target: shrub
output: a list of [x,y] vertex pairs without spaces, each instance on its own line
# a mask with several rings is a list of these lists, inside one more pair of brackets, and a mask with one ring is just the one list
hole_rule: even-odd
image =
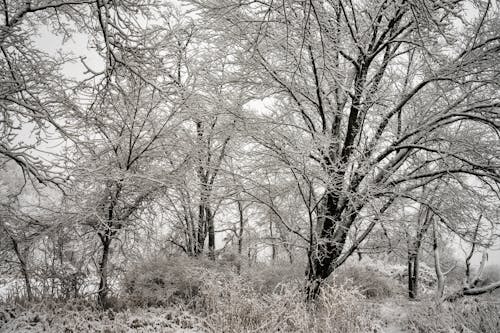
[[378,298],[389,297],[393,295],[397,285],[393,279],[372,266],[366,265],[363,266],[354,264],[348,264],[348,265],[341,267],[336,273],[334,277],[334,283],[338,284],[351,286],[359,289],[361,293],[368,298]]
[[309,304],[304,301],[303,284],[291,282],[279,285],[271,294],[262,294],[238,280],[233,280],[221,285],[217,288],[211,288],[207,291],[213,297],[209,296],[211,308],[205,319],[205,323],[210,330],[216,332],[320,332],[367,332],[378,325],[373,312],[363,302],[363,297],[356,289],[334,286],[325,286],[315,304]]
[[423,302],[417,303],[411,308],[411,311],[407,311],[408,316],[407,321],[408,328],[411,332],[428,333],[447,333],[451,332],[452,322],[453,320],[450,312],[430,301],[426,302],[422,301]]
[[277,331],[288,332],[367,332],[373,326],[374,318],[373,312],[363,302],[364,296],[355,288],[351,286],[335,285],[325,286],[316,304],[306,304],[303,289],[303,274],[301,269],[283,266],[271,267],[257,266],[240,276],[224,265],[188,258],[177,258],[159,257],[136,266],[134,272],[129,272],[124,281],[124,294],[129,303],[135,305],[174,305],[188,310],[196,316],[202,318],[203,326],[210,332],[273,332]]
[[451,307],[451,313],[454,320],[454,328],[462,332],[464,327],[474,332],[491,333],[500,332],[500,304],[484,301],[479,301],[479,299],[474,298],[470,300],[462,300],[457,307]]
[[91,306],[82,308],[78,305],[73,306],[71,302],[45,302],[37,304],[33,304],[28,308],[16,310],[16,315],[11,317],[4,321],[0,321],[0,331],[4,333],[33,332],[55,332],[78,333],[98,332],[113,333],[140,332],[146,333],[153,332],[204,332],[201,319],[182,310],[158,308],[137,308],[132,311],[128,310],[117,312],[111,310],[101,311]]
[[176,304],[186,305],[194,301],[198,295],[202,283],[205,277],[210,271],[207,267],[214,265],[206,261],[182,257],[176,257],[158,256],[132,266],[127,272],[124,277],[123,284],[123,297],[128,304],[136,306],[164,306]]
[[500,305],[492,302],[486,302],[477,298],[467,298],[451,303],[446,303],[439,307],[433,303],[425,302],[420,303],[417,307],[408,312],[408,328],[413,332],[427,332],[431,333],[450,332],[471,332],[494,333],[500,332]]
[[297,264],[293,265],[287,264],[278,264],[274,265],[258,264],[260,265],[255,265],[243,273],[244,278],[251,283],[254,289],[263,294],[271,293],[283,283],[303,281],[305,277],[305,269],[303,264]]

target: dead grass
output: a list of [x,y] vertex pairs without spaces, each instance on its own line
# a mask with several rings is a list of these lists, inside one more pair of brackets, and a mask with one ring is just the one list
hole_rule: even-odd
[[412,311],[408,313],[408,329],[412,332],[440,333],[457,332],[500,333],[500,303],[489,301],[483,298],[465,298],[454,302],[437,305],[431,302],[420,302]]
[[[383,332],[387,329],[398,329],[410,332],[476,332],[495,333],[500,332],[500,307],[496,302],[468,298],[438,306],[431,300],[411,302],[404,297],[385,292],[396,282],[380,272],[375,273],[365,267],[344,271],[344,279],[338,277],[331,283],[325,284],[318,300],[313,303],[306,303],[303,291],[303,275],[294,268],[261,266],[255,267],[241,275],[237,274],[231,265],[187,258],[157,257],[133,266],[124,278],[121,290],[115,292],[110,300],[112,307],[104,311],[95,307],[95,301],[79,299],[64,302],[46,300],[42,303],[0,307],[0,332],[7,332],[214,332],[240,333],[251,332],[330,333]],[[385,306],[391,311],[385,315],[379,309]]]

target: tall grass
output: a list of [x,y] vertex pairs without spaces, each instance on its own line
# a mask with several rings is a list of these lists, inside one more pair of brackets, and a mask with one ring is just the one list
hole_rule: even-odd
[[178,306],[202,318],[204,327],[210,332],[368,332],[374,327],[375,315],[363,301],[365,297],[359,290],[353,287],[326,285],[317,301],[313,304],[306,303],[303,291],[303,278],[293,269],[281,267],[273,269],[268,267],[238,276],[231,267],[215,265],[211,263],[185,258],[180,265],[178,258],[159,257],[147,264],[154,266],[148,269],[142,263],[139,270],[131,270],[133,275],[125,278],[123,299],[133,305]]
[[470,298],[465,298],[455,302],[438,305],[428,302],[422,302],[412,309],[408,314],[408,329],[412,332],[433,333],[458,332],[496,333],[500,332],[500,303],[488,301],[484,299]]

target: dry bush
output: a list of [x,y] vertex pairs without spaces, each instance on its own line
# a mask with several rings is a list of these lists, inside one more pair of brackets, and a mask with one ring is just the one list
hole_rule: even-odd
[[0,331],[4,333],[43,332],[87,333],[91,332],[114,333],[141,332],[145,333],[154,332],[177,333],[183,332],[188,333],[204,332],[200,319],[191,314],[181,310],[158,308],[137,308],[132,311],[124,311],[116,312],[112,310],[100,311],[90,306],[79,307],[84,304],[73,304],[73,302],[58,303],[54,302],[45,302],[37,304],[32,304],[29,308],[17,309],[14,316],[0,322]]
[[446,303],[439,306],[429,302],[422,302],[410,312],[408,314],[408,327],[411,332],[433,333],[466,332],[496,333],[500,332],[500,304],[489,302],[479,298],[473,298],[471,299],[463,299],[456,302]]
[[263,264],[257,264],[247,270],[242,274],[247,281],[252,284],[253,288],[262,293],[271,293],[280,285],[284,283],[299,281],[303,281],[305,277],[305,265],[301,264],[289,265],[291,264],[275,264],[271,265]]
[[498,303],[494,303],[474,298],[470,300],[462,300],[458,307],[453,307],[451,312],[454,320],[455,330],[464,331],[463,328],[467,328],[473,332],[492,333],[496,333],[500,332],[500,306]]
[[174,305],[179,306],[202,318],[204,328],[210,332],[363,332],[370,331],[374,324],[374,313],[363,303],[364,297],[356,288],[343,286],[325,286],[318,301],[314,304],[306,304],[303,289],[303,272],[299,273],[297,268],[276,267],[272,268],[263,266],[253,267],[241,277],[223,265],[187,258],[157,258],[140,265],[140,271],[135,270],[127,275],[124,285],[124,296],[131,305]]
[[207,260],[182,257],[176,257],[158,256],[132,266],[126,273],[123,280],[123,291],[121,297],[126,304],[134,306],[165,306],[177,304],[188,305],[197,300],[201,285],[215,275],[220,274],[226,270],[229,274],[230,270],[224,266]]
[[453,321],[451,314],[447,311],[433,302],[421,302],[416,306],[412,307],[410,312],[408,310],[408,328],[410,332],[429,333],[448,333],[453,332],[451,329]]
[[324,287],[319,298],[315,304],[309,304],[305,302],[301,283],[288,283],[279,285],[271,294],[262,294],[247,286],[240,280],[232,280],[217,286],[211,286],[207,291],[206,299],[210,300],[205,322],[210,331],[215,332],[309,332],[368,332],[377,326],[373,311],[366,306],[363,301],[364,297],[355,289],[330,286]]
[[395,292],[396,281],[387,275],[378,270],[377,268],[365,265],[348,264],[340,268],[335,274],[334,279],[334,283],[351,286],[359,289],[362,294],[368,298],[384,298],[393,296]]
[[[429,266],[425,262],[421,261],[419,265],[419,276],[418,276],[420,292],[434,292],[436,283],[437,282],[434,268]],[[391,272],[391,277],[398,281],[401,284],[405,285],[405,289],[407,287],[408,275],[408,270],[407,266],[403,265],[399,265],[393,268]],[[447,276],[447,280],[449,283],[448,274]]]

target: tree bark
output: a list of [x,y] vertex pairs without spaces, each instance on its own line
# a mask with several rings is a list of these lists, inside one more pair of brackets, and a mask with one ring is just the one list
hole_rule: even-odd
[[200,255],[203,253],[205,241],[206,239],[206,231],[207,227],[206,222],[206,218],[205,214],[206,212],[204,203],[203,202],[199,204],[198,211],[199,209],[198,219],[198,231],[197,235],[198,237],[196,245],[196,252],[195,250],[196,255]]
[[336,269],[335,261],[341,256],[347,237],[350,228],[357,215],[355,210],[351,210],[351,214],[344,214],[348,216],[341,218],[341,214],[337,207],[338,197],[333,191],[325,194],[325,215],[320,217],[323,221],[319,237],[314,249],[310,252],[307,272],[306,297],[308,301],[316,299],[319,294],[321,283]]
[[271,259],[273,263],[275,262],[277,255],[277,246],[275,240],[274,234],[272,216],[270,212],[269,225],[269,229],[271,244]]
[[21,272],[22,273],[25,284],[26,294],[28,301],[32,302],[33,298],[32,287],[31,285],[29,273],[26,260],[21,252],[19,248],[19,244],[13,236],[10,236],[14,251],[15,252],[20,264]]
[[243,206],[239,200],[237,201],[239,216],[239,228],[237,236],[238,236],[238,240],[237,244],[238,248],[238,256],[237,269],[237,273],[240,274],[241,272],[241,265],[243,245],[244,224],[244,211]]
[[100,236],[102,245],[103,246],[102,251],[102,255],[101,260],[99,266],[99,276],[100,278],[98,294],[98,303],[101,307],[105,307],[107,303],[107,299],[109,291],[108,278],[109,255],[111,242],[111,237],[105,235]]
[[209,257],[211,260],[215,260],[215,237],[214,218],[211,210],[209,206],[205,207],[206,213],[206,221],[208,228],[208,241]]
[[426,206],[421,205],[419,213],[418,222],[418,228],[415,239],[412,243],[411,239],[408,243],[408,293],[410,299],[414,299],[418,297],[419,278],[419,274],[420,254],[423,239],[427,232],[433,219],[433,215],[429,208]]
[[409,251],[408,256],[408,294],[410,299],[415,299],[418,295],[419,273],[419,255],[418,250],[414,249],[415,252]]

